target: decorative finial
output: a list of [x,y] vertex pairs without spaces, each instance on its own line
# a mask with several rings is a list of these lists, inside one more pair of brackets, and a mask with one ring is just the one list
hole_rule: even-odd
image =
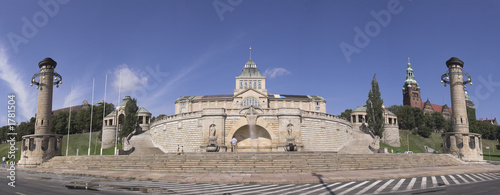
[[250,53],[250,59],[252,59],[251,56],[251,48],[252,50],[251,45],[249,49]]
[[410,64],[410,57],[408,57],[408,64]]

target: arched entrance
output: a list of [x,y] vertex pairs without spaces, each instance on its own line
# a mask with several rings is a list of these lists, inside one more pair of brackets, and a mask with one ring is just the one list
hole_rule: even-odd
[[262,127],[258,125],[253,125],[253,131],[251,130],[249,124],[241,127],[235,132],[233,136],[235,136],[238,141],[237,146],[238,144],[238,152],[270,152],[272,143],[270,134],[267,130]]

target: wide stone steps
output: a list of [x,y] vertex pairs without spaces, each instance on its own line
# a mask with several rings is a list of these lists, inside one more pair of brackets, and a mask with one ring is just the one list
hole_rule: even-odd
[[227,153],[188,153],[184,155],[167,154],[144,156],[57,156],[39,166],[43,168],[78,169],[84,170],[137,171],[151,171],[181,173],[207,173],[211,172],[218,173],[270,173],[325,172],[345,170],[393,169],[417,167],[442,166],[447,166],[460,165],[461,162],[446,154],[342,154],[323,152],[291,152],[287,153],[241,153],[237,154]]

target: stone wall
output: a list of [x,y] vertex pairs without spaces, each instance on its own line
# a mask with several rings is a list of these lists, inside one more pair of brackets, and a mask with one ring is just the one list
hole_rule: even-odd
[[397,125],[391,125],[385,124],[384,126],[384,130],[383,134],[382,141],[387,144],[394,147],[400,147],[399,129]]
[[116,137],[116,126],[103,126],[102,142],[102,146],[104,150],[105,149],[114,146]]
[[350,123],[344,120],[332,115],[316,115],[312,112],[311,115],[304,115],[302,120],[301,129],[302,141],[304,145],[304,151],[328,151],[337,152],[349,143],[352,139],[352,127]]
[[[295,139],[295,143],[301,151],[326,151],[337,152],[348,144],[352,139],[352,127],[351,123],[338,116],[317,112],[311,112],[298,109],[282,108],[278,109],[255,109],[257,116],[255,125],[267,132],[271,136],[265,139],[263,143],[271,143],[271,146],[266,145],[267,148],[263,148],[259,151],[285,151],[285,147],[288,143],[286,139],[292,135]],[[216,129],[217,143],[221,147],[219,152],[226,152],[225,148],[230,148],[230,139],[240,130],[246,131],[248,127],[247,112],[243,109],[205,109],[201,111],[185,113],[169,116],[155,121],[151,126],[151,138],[155,146],[167,153],[176,152],[178,145],[183,146],[185,152],[205,152],[208,143],[209,129],[211,125],[215,125]],[[241,141],[242,147],[248,147],[248,142]]]

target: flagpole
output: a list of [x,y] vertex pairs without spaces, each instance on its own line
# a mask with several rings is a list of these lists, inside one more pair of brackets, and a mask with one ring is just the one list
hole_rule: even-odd
[[[107,75],[106,73],[105,82],[105,86],[104,101],[103,116],[103,125],[104,123],[105,114],[106,112],[105,113],[106,105],[106,98],[107,82]],[[102,155],[102,151],[103,141],[102,137],[103,135],[103,127],[101,130],[101,146],[100,155]]]
[[90,155],[91,147],[91,142],[92,128],[93,122],[92,124],[93,115],[94,99],[94,90],[95,82],[95,78],[93,78],[93,82],[92,95],[92,99],[91,114],[90,125],[89,142],[88,155]]
[[71,119],[72,103],[72,96],[73,86],[71,87],[70,98],[70,108],[69,115],[68,128],[67,143],[66,152],[66,156],[68,156],[69,143],[70,127]]
[[[116,127],[115,138],[115,142],[114,155],[117,155],[117,144],[118,138],[117,140],[118,135],[119,125],[119,114],[117,108],[116,110],[117,114],[116,123],[117,121]],[[119,91],[118,102],[117,107],[118,107],[120,103],[121,89],[121,72],[120,70],[119,86]]]

